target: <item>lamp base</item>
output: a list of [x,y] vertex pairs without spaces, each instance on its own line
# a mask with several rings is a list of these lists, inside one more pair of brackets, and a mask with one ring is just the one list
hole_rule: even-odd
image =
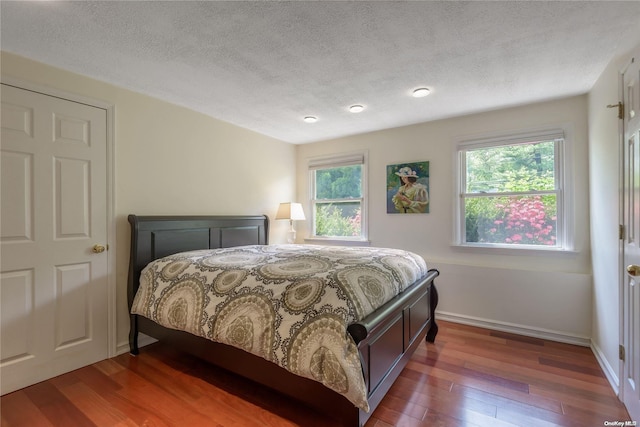
[[290,220],[290,229],[287,233],[287,241],[290,245],[291,244],[295,243],[296,237],[296,231],[293,226],[293,220]]

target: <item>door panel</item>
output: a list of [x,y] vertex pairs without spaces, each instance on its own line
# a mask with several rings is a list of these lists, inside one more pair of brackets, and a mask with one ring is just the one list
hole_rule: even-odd
[[625,356],[621,388],[623,400],[633,420],[640,420],[640,271],[636,272],[632,266],[640,266],[640,243],[637,238],[640,227],[640,110],[638,103],[640,99],[639,85],[640,71],[640,58],[635,58],[623,74],[623,87],[625,111],[623,120],[625,149],[623,190],[624,206],[624,217],[626,232],[624,244],[624,266],[628,268],[624,273],[622,298],[623,316],[623,344],[625,351]]
[[84,238],[90,237],[89,209],[90,205],[89,162],[85,160],[55,158],[54,196],[55,210],[55,239]]
[[0,179],[2,183],[0,222],[1,266],[0,296],[1,306],[1,350],[0,369],[2,394],[95,362],[108,357],[108,290],[106,253],[95,253],[90,249],[96,244],[106,245],[107,238],[106,143],[106,110],[26,90],[2,84],[2,135]]
[[33,270],[21,270],[2,274],[0,278],[2,285],[2,297],[0,303],[0,320],[3,326],[2,331],[1,361],[7,364],[29,359],[34,357],[33,340],[23,338],[34,336],[34,315],[35,311],[33,306],[34,284],[34,277]]
[[0,213],[2,220],[2,226],[0,230],[0,242],[25,242],[33,240],[33,157],[30,153],[12,152],[2,150],[0,154],[0,166],[2,173],[2,182],[0,190],[3,196],[3,200],[11,200],[10,204],[1,204]]
[[91,277],[90,270],[90,264],[84,263],[70,265],[56,266],[56,290],[55,328],[54,326],[56,339],[55,348],[60,349],[83,343],[91,338],[90,329],[90,301],[86,286]]

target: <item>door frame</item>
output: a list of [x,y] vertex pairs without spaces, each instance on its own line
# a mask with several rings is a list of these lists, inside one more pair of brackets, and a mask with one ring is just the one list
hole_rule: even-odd
[[625,335],[627,328],[627,313],[625,301],[626,276],[625,259],[625,237],[629,224],[625,220],[626,216],[624,211],[628,195],[625,171],[628,154],[626,134],[627,130],[625,126],[627,107],[625,104],[625,75],[631,65],[640,58],[640,50],[635,49],[630,52],[629,56],[624,65],[619,68],[618,73],[618,100],[623,106],[622,116],[618,121],[619,149],[619,190],[620,194],[619,207],[619,222],[625,230],[619,241],[619,278],[618,282],[619,286],[619,346],[624,347],[625,359],[619,358],[618,387],[618,398],[624,405],[625,399],[625,391],[626,369],[628,354],[628,349],[626,348]]
[[[625,220],[625,212],[624,212],[626,200],[625,167],[626,157],[624,127],[624,119],[619,117],[618,120],[618,148],[619,168],[618,172],[620,197],[619,202],[619,224],[627,229],[628,225]],[[619,346],[624,343],[625,320],[624,317],[624,290],[625,282],[624,263],[625,251],[624,249],[625,233],[621,233],[623,234],[619,240],[618,284],[619,300],[618,315],[619,319]],[[623,384],[625,368],[625,362],[619,358],[618,361],[618,380],[617,389],[618,399],[623,403]],[[628,68],[628,63],[618,70],[618,99],[620,103],[624,103],[624,71]]]
[[107,295],[108,353],[109,358],[116,356],[117,344],[116,279],[116,247],[115,193],[115,105],[104,101],[88,97],[42,85],[25,81],[8,76],[0,75],[0,83],[49,96],[55,97],[105,110],[106,114],[106,173],[106,187],[107,248]]

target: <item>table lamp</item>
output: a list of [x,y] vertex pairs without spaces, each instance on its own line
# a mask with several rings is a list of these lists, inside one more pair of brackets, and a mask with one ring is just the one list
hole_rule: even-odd
[[290,221],[290,229],[287,235],[287,243],[294,243],[296,238],[296,231],[293,226],[293,221],[298,220],[306,220],[302,206],[300,203],[286,202],[288,203],[280,203],[276,216],[276,220],[281,219],[286,219]]

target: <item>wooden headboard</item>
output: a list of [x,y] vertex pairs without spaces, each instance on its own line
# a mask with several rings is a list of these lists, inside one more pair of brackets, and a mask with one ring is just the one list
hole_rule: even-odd
[[268,244],[268,233],[269,219],[266,215],[252,216],[137,216],[132,214],[128,216],[128,220],[131,225],[131,245],[128,282],[128,305],[130,309],[139,285],[140,273],[149,262],[162,257],[180,252],[192,250],[222,248],[245,245]]

